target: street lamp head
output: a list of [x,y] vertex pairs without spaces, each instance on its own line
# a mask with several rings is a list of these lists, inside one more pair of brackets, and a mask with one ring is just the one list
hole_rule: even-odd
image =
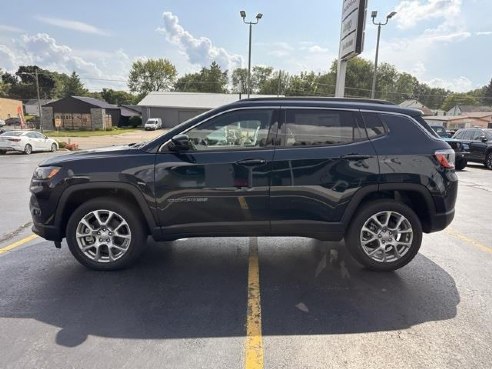
[[259,20],[262,18],[263,14],[262,13],[258,13],[256,16],[256,19]]
[[373,19],[377,17],[378,12],[376,11],[372,11],[371,14],[371,18],[373,18]]
[[387,15],[387,19],[390,19],[396,15],[397,13],[396,11],[392,11],[391,13]]
[[246,13],[243,9],[241,12],[240,10],[240,14],[243,19],[246,18]]

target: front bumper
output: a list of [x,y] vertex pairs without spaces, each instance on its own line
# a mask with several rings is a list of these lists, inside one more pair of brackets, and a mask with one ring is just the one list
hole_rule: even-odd
[[33,225],[31,229],[33,233],[34,233],[47,240],[52,241],[61,241],[62,239],[61,235],[58,229],[54,226],[46,225],[38,223],[33,223]]

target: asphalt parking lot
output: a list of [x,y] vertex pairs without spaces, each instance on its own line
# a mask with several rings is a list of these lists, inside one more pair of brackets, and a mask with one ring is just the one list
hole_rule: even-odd
[[375,273],[364,270],[351,259],[341,244],[301,238],[231,238],[191,239],[157,244],[149,239],[149,248],[139,264],[131,269],[109,273],[89,271],[75,261],[64,243],[61,250],[37,237],[16,246],[16,242],[29,236],[28,187],[30,176],[37,163],[54,154],[8,155],[0,158],[1,205],[0,240],[0,368],[257,368],[262,364],[265,368],[490,368],[492,333],[492,233],[489,222],[492,203],[492,172],[475,163],[458,173],[460,185],[455,221],[446,231],[424,236],[421,252],[408,266],[394,273]]

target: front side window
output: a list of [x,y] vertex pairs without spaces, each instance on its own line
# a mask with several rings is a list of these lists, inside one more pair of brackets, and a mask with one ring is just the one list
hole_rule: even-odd
[[360,128],[354,113],[349,111],[326,110],[320,109],[287,109],[285,116],[285,122],[282,126],[281,131],[281,144],[288,147],[295,146],[310,146],[347,144],[352,142],[359,141],[367,137]]
[[259,109],[255,110],[239,110],[225,113],[217,117],[215,117],[196,127],[186,132],[195,151],[221,150],[253,149],[267,146],[269,141],[269,130],[274,118],[274,111],[270,109]]

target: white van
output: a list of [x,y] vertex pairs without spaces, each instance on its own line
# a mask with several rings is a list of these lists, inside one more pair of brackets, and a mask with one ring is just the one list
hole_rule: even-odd
[[161,129],[162,127],[162,122],[161,118],[149,118],[146,122],[144,126],[144,129],[147,130],[152,130]]

